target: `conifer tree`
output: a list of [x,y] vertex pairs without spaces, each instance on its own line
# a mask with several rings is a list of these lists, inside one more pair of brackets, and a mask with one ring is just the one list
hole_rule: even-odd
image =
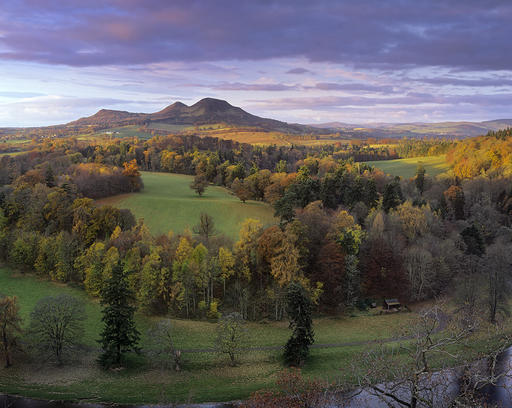
[[119,261],[113,268],[110,276],[101,292],[103,311],[103,316],[102,320],[105,325],[99,341],[102,346],[103,351],[99,361],[104,367],[108,367],[120,364],[123,353],[130,351],[138,352],[137,344],[139,340],[140,335],[135,326],[134,317],[135,308],[130,304],[133,297],[123,273],[123,269]]
[[284,356],[286,363],[292,366],[302,366],[304,363],[309,353],[309,346],[313,344],[314,340],[314,334],[312,326],[312,321],[311,312],[312,306],[310,298],[304,288],[299,283],[291,282],[288,287],[286,296],[287,300],[287,311],[290,321],[290,327],[293,331],[292,335],[285,346]]

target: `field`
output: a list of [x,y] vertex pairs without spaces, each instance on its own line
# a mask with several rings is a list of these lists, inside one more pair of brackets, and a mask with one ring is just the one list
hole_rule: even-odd
[[[80,299],[85,303],[87,316],[85,334],[81,340],[82,346],[79,352],[69,358],[65,364],[59,367],[43,360],[22,361],[18,358],[13,367],[6,369],[0,365],[0,392],[34,398],[128,404],[170,404],[178,402],[230,401],[247,398],[254,391],[272,388],[278,373],[284,369],[280,348],[286,341],[290,333],[286,322],[251,322],[247,324],[248,336],[247,349],[240,358],[239,365],[231,367],[224,356],[211,352],[215,340],[216,323],[198,320],[171,319],[173,327],[173,340],[177,349],[182,350],[182,370],[178,372],[156,367],[147,360],[144,350],[147,343],[147,329],[161,318],[136,315],[136,324],[142,335],[140,345],[142,349],[142,355],[129,355],[124,370],[105,371],[100,369],[95,360],[99,351],[97,341],[102,326],[100,306],[96,300],[88,298],[81,289],[41,280],[34,276],[17,273],[6,267],[0,267],[0,287],[3,294],[17,296],[25,327],[27,327],[31,310],[38,300],[44,297],[65,293]],[[345,317],[318,317],[314,319],[314,325],[316,344],[328,347],[313,348],[303,373],[306,377],[324,379],[333,382],[353,381],[352,364],[358,360],[364,351],[375,346],[377,342],[401,335],[403,329],[409,326],[414,313],[403,313],[380,315],[373,311]],[[487,344],[478,339],[464,346],[464,354],[473,360]],[[396,347],[397,342],[391,342],[388,347]],[[447,358],[443,355],[436,366]],[[411,306],[412,310],[417,310],[420,306]]]
[[115,138],[126,138],[137,137],[141,139],[150,139],[152,136],[150,132],[142,130],[140,126],[128,125],[130,126],[125,126],[106,129],[100,131],[95,134],[95,136],[105,136]]
[[[132,357],[126,370],[119,372],[107,372],[100,370],[94,360],[97,353],[97,339],[101,330],[100,307],[97,301],[89,299],[82,290],[40,280],[33,276],[18,274],[4,267],[0,269],[0,287],[4,294],[18,296],[21,314],[27,326],[30,312],[39,299],[65,292],[85,301],[87,314],[86,331],[83,342],[86,347],[72,362],[58,368],[50,364],[32,363],[18,364],[8,370],[0,368],[0,388],[2,392],[49,399],[82,399],[95,402],[146,403],[159,403],[213,401],[224,401],[244,398],[254,391],[271,386],[277,373],[283,369],[279,350],[252,350],[245,353],[237,367],[229,366],[225,358],[214,353],[183,353],[183,371],[176,373],[172,371],[151,368],[140,355]],[[397,334],[399,328],[410,320],[411,314],[378,315],[362,314],[357,317],[315,319],[316,342],[321,344],[366,342],[391,337]],[[306,375],[334,380],[344,377],[350,364],[367,345],[352,344],[341,347],[313,349],[310,361],[304,371]],[[209,322],[173,319],[176,347],[182,350],[211,348],[215,337],[216,323]],[[282,346],[290,334],[286,322],[248,323],[249,347]],[[143,334],[156,318],[137,316],[137,327]],[[143,335],[141,345],[143,349],[147,338]]]
[[260,220],[264,226],[275,223],[272,207],[262,202],[250,201],[243,203],[224,188],[216,186],[209,186],[201,198],[188,187],[193,178],[191,176],[165,173],[142,172],[142,176],[145,187],[141,192],[98,200],[99,204],[110,204],[122,208],[127,208],[131,210],[137,219],[143,218],[153,234],[167,233],[171,230],[176,233],[181,233],[187,228],[191,230],[198,221],[201,213],[206,212],[212,216],[217,229],[231,238],[236,239],[242,222],[247,218],[252,218]]
[[419,157],[392,160],[372,161],[365,162],[368,164],[380,169],[386,173],[405,178],[412,178],[416,173],[417,168],[419,164],[423,165],[426,171],[426,174],[433,177],[447,171],[449,168],[444,155],[439,156]]

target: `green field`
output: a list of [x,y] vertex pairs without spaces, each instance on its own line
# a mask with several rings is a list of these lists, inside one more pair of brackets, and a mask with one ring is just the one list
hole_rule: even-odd
[[110,204],[122,208],[127,208],[131,210],[137,219],[142,218],[153,234],[167,233],[171,230],[176,233],[180,233],[188,228],[192,230],[193,226],[198,223],[199,217],[202,212],[206,212],[213,217],[217,229],[231,238],[236,239],[242,222],[247,218],[259,219],[263,225],[269,225],[275,223],[272,207],[262,202],[250,201],[243,203],[224,188],[216,186],[209,186],[201,198],[188,187],[193,178],[191,176],[165,173],[158,173],[142,172],[144,189],[138,193],[118,196],[97,201],[101,204]]
[[[272,386],[278,372],[283,369],[279,350],[252,350],[244,353],[238,366],[230,367],[225,357],[212,353],[183,353],[183,369],[180,373],[150,367],[143,356],[131,358],[127,369],[120,371],[102,371],[95,362],[98,351],[97,340],[101,328],[99,303],[87,297],[81,289],[41,280],[31,275],[22,275],[4,267],[0,267],[0,291],[5,294],[18,296],[20,311],[26,327],[32,309],[39,299],[65,292],[85,301],[87,317],[85,336],[81,340],[87,347],[75,356],[75,361],[60,368],[44,362],[17,362],[11,369],[4,369],[0,363],[0,392],[22,395],[35,398],[80,400],[95,402],[112,402],[136,404],[186,402],[225,401],[246,398],[252,392]],[[411,314],[376,315],[362,314],[356,317],[318,318],[314,322],[317,343],[347,343],[372,341],[394,336],[411,319]],[[308,363],[304,370],[305,375],[318,378],[341,379],[347,377],[350,365],[367,346],[358,344],[324,349],[313,349]],[[182,350],[211,348],[214,342],[216,323],[201,321],[173,319],[175,347]],[[287,322],[248,323],[249,347],[284,345],[290,333]],[[139,315],[136,319],[138,329],[143,333],[141,344],[143,350],[146,340],[145,333],[150,324],[158,319]]]
[[369,161],[365,163],[380,169],[386,173],[389,174],[406,178],[411,178],[415,176],[418,165],[422,164],[426,170],[426,174],[433,177],[445,172],[449,169],[449,167],[443,154],[439,156],[419,157],[401,159],[377,161]]
[[130,125],[124,126],[111,128],[102,130],[94,134],[94,136],[105,136],[115,138],[126,138],[137,137],[141,139],[149,139],[154,136],[148,131],[140,130],[141,126]]
[[[174,346],[182,351],[182,371],[176,372],[152,366],[143,353],[139,356],[129,355],[125,370],[105,371],[99,368],[96,360],[99,350],[96,341],[102,328],[100,306],[97,301],[89,298],[81,289],[41,280],[34,276],[17,273],[6,267],[0,267],[0,293],[18,296],[21,315],[27,328],[31,310],[40,298],[65,293],[82,299],[86,306],[87,317],[84,337],[80,341],[84,345],[72,360],[59,367],[43,360],[23,361],[19,355],[13,367],[6,369],[0,363],[0,393],[54,400],[68,400],[98,403],[145,404],[170,404],[180,402],[230,401],[247,398],[254,391],[272,388],[278,373],[284,369],[280,350],[270,349],[248,350],[243,353],[237,366],[233,367],[228,364],[226,357],[210,352],[186,352],[191,349],[211,349],[215,340],[216,323],[197,320],[172,319]],[[316,344],[333,345],[328,348],[313,348],[303,373],[307,377],[324,379],[334,382],[353,381],[352,367],[364,351],[375,346],[378,341],[401,335],[403,329],[409,326],[414,314],[406,313],[379,315],[375,312],[361,312],[356,316],[323,317],[313,319]],[[277,322],[268,321],[264,323],[248,322],[248,347],[283,346],[290,334],[287,321]],[[140,345],[143,351],[147,342],[146,330],[160,318],[136,315],[136,326],[142,334]],[[480,348],[487,347],[476,340],[470,344],[465,344],[464,353],[470,358],[476,358]],[[439,365],[446,361],[447,356],[442,355]],[[395,342],[388,347],[399,344]]]

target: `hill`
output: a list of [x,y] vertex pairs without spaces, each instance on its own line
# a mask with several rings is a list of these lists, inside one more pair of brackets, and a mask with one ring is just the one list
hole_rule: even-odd
[[181,233],[187,228],[191,230],[198,223],[201,212],[206,212],[213,217],[217,230],[236,241],[241,223],[247,218],[258,219],[264,225],[274,224],[273,209],[270,205],[261,202],[251,201],[243,203],[224,188],[210,185],[202,197],[197,196],[188,186],[194,177],[185,175],[162,173],[141,172],[145,188],[139,193],[122,195],[100,200],[99,204],[110,204],[122,208],[127,208],[131,210],[137,219],[142,217],[153,234],[166,234],[171,230],[175,233]]
[[137,125],[149,127],[153,129],[170,130],[169,124],[177,131],[181,127],[186,128],[192,126],[196,127],[201,126],[223,124],[232,127],[287,133],[291,134],[320,133],[325,130],[303,125],[293,124],[265,118],[258,117],[230,104],[226,101],[212,98],[205,98],[190,106],[178,101],[155,113],[133,113],[129,112],[103,109],[91,116],[68,123],[66,127],[74,127],[95,126],[104,128],[128,125]]
[[365,138],[369,137],[382,138],[392,137],[397,138],[407,137],[412,138],[434,137],[441,138],[465,138],[479,136],[485,134],[491,130],[495,131],[504,129],[512,125],[512,119],[500,119],[490,121],[476,122],[462,121],[430,123],[414,122],[416,123],[381,123],[359,124],[352,124],[336,122],[323,123],[309,126],[328,129],[332,132],[337,131],[342,132],[356,138]]

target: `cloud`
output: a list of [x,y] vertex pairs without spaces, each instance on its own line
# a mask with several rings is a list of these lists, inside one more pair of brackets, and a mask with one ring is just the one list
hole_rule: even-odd
[[429,84],[438,85],[446,85],[468,87],[497,87],[512,86],[512,79],[506,78],[499,78],[493,77],[487,78],[469,79],[449,77],[435,77],[433,78],[428,78],[414,79],[413,81]]
[[341,91],[359,91],[379,93],[391,93],[395,92],[395,87],[390,85],[377,85],[361,83],[346,83],[342,84],[338,83],[316,83],[312,88],[321,90],[330,91],[340,90]]
[[161,106],[161,102],[151,101],[129,101],[120,99],[108,98],[78,98],[66,97],[55,95],[36,97],[17,102],[7,103],[0,103],[0,126],[18,126],[22,124],[25,126],[39,126],[52,125],[69,122],[80,117],[91,115],[102,107],[108,107],[114,109],[125,109],[129,108],[135,111],[156,111]]
[[[62,2],[55,0],[20,0],[3,3],[0,21],[0,59],[80,66],[145,64],[166,61],[253,61],[280,58],[305,58],[310,61],[327,62],[365,67],[393,68],[435,66],[480,70],[493,69],[509,69],[512,65],[512,43],[510,39],[510,18],[512,14],[512,3],[507,1],[455,0],[447,2],[388,0],[369,0],[364,3],[334,0],[305,1],[295,0],[241,2],[237,0],[174,0],[95,0],[87,3],[76,0]],[[295,68],[297,74],[302,68]]]
[[351,96],[302,97],[279,98],[268,100],[249,100],[248,102],[259,108],[281,110],[309,109],[312,110],[333,109],[349,107],[358,107],[399,106],[430,105],[473,105],[482,107],[497,106],[505,107],[512,105],[512,93],[497,94],[491,95],[435,95],[420,93],[409,93],[403,96],[381,97]]
[[0,91],[0,97],[10,98],[19,99],[35,97],[39,96],[43,96],[46,94],[34,92],[28,92],[8,91]]
[[238,83],[223,83],[215,85],[200,85],[203,87],[207,87],[211,89],[233,91],[286,91],[290,90],[297,89],[297,86],[291,85],[268,83]]
[[287,71],[285,72],[288,74],[301,74],[309,73],[313,72],[309,70],[304,68],[294,68]]

